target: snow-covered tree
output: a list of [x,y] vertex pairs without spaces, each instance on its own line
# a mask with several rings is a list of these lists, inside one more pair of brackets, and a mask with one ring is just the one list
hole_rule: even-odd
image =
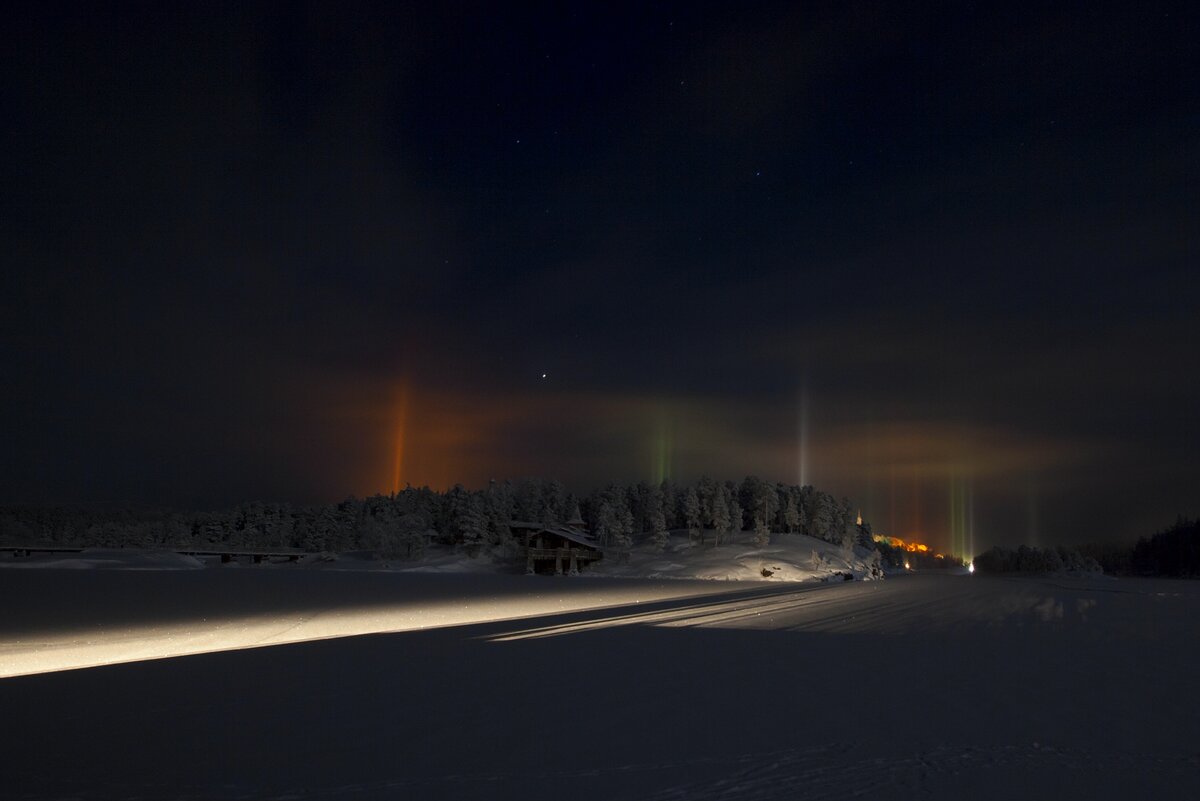
[[677,490],[676,485],[669,479],[664,479],[660,485],[664,515],[667,529],[679,528],[677,510],[678,505]]
[[836,530],[840,537],[840,543],[844,549],[852,549],[858,539],[858,529],[852,505],[848,498],[843,497],[837,508],[837,519]]
[[788,533],[795,533],[799,531],[801,518],[798,494],[795,487],[788,487],[786,491],[782,514],[784,524]]
[[707,476],[702,476],[697,485],[697,493],[699,500],[702,520],[709,521],[712,515],[712,508],[715,497],[720,490],[721,485],[717,482]]
[[824,493],[816,492],[813,496],[814,507],[810,519],[810,535],[831,542],[838,541],[833,538],[834,524],[834,505],[831,498]]
[[562,483],[557,480],[551,480],[542,483],[542,502],[540,511],[541,517],[536,519],[539,523],[550,524],[565,522],[569,512],[567,508],[568,494]]
[[548,494],[543,488],[544,483],[541,479],[533,478],[527,478],[522,480],[517,484],[515,492],[515,502],[517,519],[528,522],[549,522],[544,519],[551,516],[546,498]]
[[684,498],[684,516],[690,539],[697,539],[702,537],[703,518],[698,493],[694,487],[689,487]]
[[510,526],[513,519],[514,509],[513,489],[509,481],[501,482],[491,481],[486,494],[486,512],[495,542],[502,544],[508,543],[513,537]]
[[426,543],[433,538],[435,534],[426,515],[418,513],[403,514],[391,525],[381,532],[379,551],[380,555],[388,559],[418,559],[423,556]]
[[710,519],[710,523],[714,531],[714,545],[720,546],[723,537],[727,536],[731,526],[727,489],[722,486],[714,493]]
[[732,542],[736,542],[738,534],[743,530],[744,522],[743,518],[744,514],[742,507],[733,493],[729,493],[729,508],[731,539]]
[[471,493],[463,515],[458,522],[463,544],[469,548],[476,549],[493,545],[498,542],[498,538],[489,518],[484,497],[475,493]]
[[561,522],[567,522],[579,520],[581,516],[579,501],[573,493],[567,493],[563,510]]
[[770,530],[768,525],[761,521],[756,521],[754,532],[755,530],[754,542],[756,548],[765,548],[770,542]]
[[660,551],[664,550],[669,540],[669,535],[666,525],[661,490],[656,486],[648,486],[644,498],[644,506],[647,528],[650,532],[654,546]]
[[634,523],[624,488],[614,484],[602,492],[596,506],[597,512],[597,537],[603,546],[616,548],[620,559],[625,559],[631,546]]
[[749,476],[744,480],[740,493],[742,501],[750,510],[755,532],[755,543],[757,547],[764,547],[769,541],[771,523],[776,514],[778,506],[778,496],[774,487],[756,476]]

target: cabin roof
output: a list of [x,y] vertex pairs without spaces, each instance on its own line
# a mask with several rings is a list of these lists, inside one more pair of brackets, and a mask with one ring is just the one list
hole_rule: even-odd
[[588,533],[570,526],[562,525],[560,526],[549,526],[545,528],[546,532],[558,535],[570,541],[595,549],[599,549],[599,544]]
[[525,530],[528,534],[547,533],[559,536],[572,542],[591,548],[599,550],[599,544],[588,532],[567,524],[546,524],[518,521],[512,521],[509,525],[510,529]]

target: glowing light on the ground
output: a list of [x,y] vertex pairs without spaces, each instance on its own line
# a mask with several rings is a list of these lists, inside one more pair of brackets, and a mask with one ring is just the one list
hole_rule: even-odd
[[[261,614],[210,616],[200,619],[135,624],[115,619],[103,626],[69,631],[49,625],[46,631],[30,633],[18,641],[0,642],[0,678],[357,636],[471,625],[527,621],[522,627],[488,639],[526,639],[543,630],[581,631],[626,622],[682,621],[701,610],[746,614],[745,608],[753,603],[756,614],[771,596],[794,593],[798,588],[752,588],[750,598],[730,599],[726,596],[747,592],[745,587],[713,585],[698,593],[695,585],[586,585],[586,592],[573,591],[547,596],[548,583],[534,581],[500,594],[400,600],[393,603],[294,608]],[[574,623],[529,628],[533,621],[566,614],[633,608],[644,607],[631,614],[610,614]]]
[[485,637],[492,642],[509,642],[560,636],[630,625],[647,625],[669,627],[697,627],[740,628],[747,624],[760,623],[763,616],[780,615],[810,607],[821,607],[826,598],[812,593],[823,588],[818,585],[793,586],[784,589],[772,590],[756,597],[747,597],[700,599],[692,603],[663,605],[657,608],[603,617],[593,617],[561,624],[520,629]]

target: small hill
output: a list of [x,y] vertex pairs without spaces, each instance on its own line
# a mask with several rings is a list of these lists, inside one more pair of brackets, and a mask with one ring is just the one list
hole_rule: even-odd
[[705,544],[696,543],[684,532],[675,532],[661,551],[648,542],[635,546],[624,562],[611,552],[587,572],[592,575],[602,576],[757,581],[819,581],[873,578],[873,569],[879,567],[878,552],[856,547],[852,552],[826,541],[799,534],[774,534],[770,544],[760,550],[747,541],[713,546],[712,532],[706,532]]

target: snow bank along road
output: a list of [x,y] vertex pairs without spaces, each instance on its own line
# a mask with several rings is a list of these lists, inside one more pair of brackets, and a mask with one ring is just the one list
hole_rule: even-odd
[[[1189,582],[1007,579],[923,575],[830,586],[492,576],[208,570],[183,572],[13,571],[0,582],[0,663],[9,677],[0,681],[0,798],[444,798],[581,799],[834,798],[1200,798],[1200,707],[1193,685],[1199,647],[1200,586]],[[72,666],[190,654],[73,670]]]

